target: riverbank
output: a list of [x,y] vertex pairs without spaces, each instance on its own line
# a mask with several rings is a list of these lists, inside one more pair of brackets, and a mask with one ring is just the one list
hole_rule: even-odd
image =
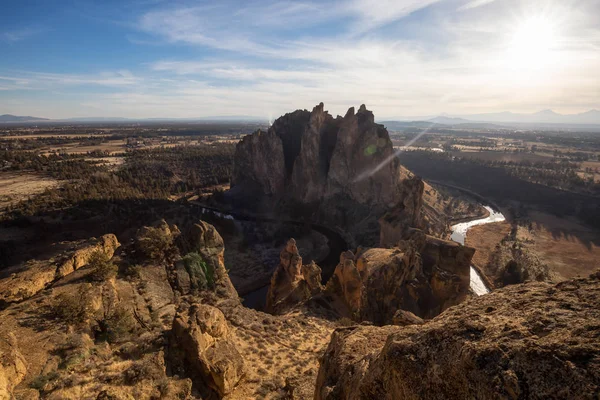
[[[482,225],[495,222],[501,222],[506,220],[503,214],[494,210],[489,206],[484,206],[489,214],[487,217],[453,225],[451,228],[452,231],[451,240],[464,245],[467,235],[468,230],[473,227],[478,225]],[[490,289],[494,287],[489,284],[489,281],[480,269],[471,265],[470,273],[471,283],[471,288],[474,293],[478,295],[483,295],[489,293]]]

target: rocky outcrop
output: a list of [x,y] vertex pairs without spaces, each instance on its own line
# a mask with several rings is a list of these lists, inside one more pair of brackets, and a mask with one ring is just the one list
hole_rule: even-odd
[[222,296],[226,297],[239,301],[238,294],[232,284],[224,264],[224,243],[222,238],[214,226],[203,221],[199,221],[193,225],[186,234],[188,241],[191,246],[191,250],[198,253],[212,270],[214,274],[215,291]]
[[244,360],[229,337],[230,336],[229,327],[223,313],[218,309],[209,305],[196,303],[189,306],[185,305],[177,314],[173,323],[173,348],[174,353],[187,360],[192,378],[209,387],[222,397],[231,392],[235,387],[244,374]]
[[116,248],[120,246],[115,234],[106,234],[99,239],[93,238],[74,245],[72,249],[66,251],[56,257],[57,261],[53,259],[45,261],[32,260],[22,265],[3,271],[8,276],[0,281],[0,303],[9,303],[22,301],[33,296],[57,280],[70,274],[88,263],[91,256],[95,251],[100,251],[112,257]]
[[339,329],[333,335],[328,348],[322,358],[314,399],[390,399],[413,398],[446,399],[482,398],[489,399],[596,398],[600,391],[600,271],[588,278],[562,282],[556,285],[534,282],[504,288],[460,304],[423,325],[378,328],[361,326]]
[[87,264],[92,254],[97,251],[100,251],[104,253],[110,258],[112,257],[115,251],[120,245],[115,235],[113,234],[107,234],[102,236],[97,240],[91,239],[89,242],[78,249],[64,261],[59,266],[57,270],[57,278],[59,278],[67,275]]
[[342,299],[348,309],[348,314],[357,319],[370,321],[378,324],[391,324],[398,310],[410,311],[420,318],[432,318],[449,307],[465,300],[469,292],[470,261],[475,250],[452,242],[436,239],[426,235],[417,229],[406,232],[412,239],[397,242],[401,246],[389,249],[380,248],[359,249],[356,255],[349,251],[341,254],[340,262],[336,268],[333,276],[327,284],[327,291]]
[[284,189],[286,172],[285,174],[284,151],[283,144],[280,137],[272,129],[267,132],[258,131],[251,135],[245,136],[239,143],[236,148],[234,169],[231,184],[233,186],[243,186],[244,192],[256,192],[266,195],[280,195]]
[[402,168],[394,154],[393,146],[385,126],[375,123],[373,114],[363,104],[357,112],[351,107],[344,117],[334,118],[325,111],[322,102],[310,112],[300,110],[283,116],[276,121],[266,134],[260,131],[243,139],[236,148],[235,163],[231,193],[250,198],[257,192],[281,201],[271,203],[280,207],[280,212],[287,212],[344,229],[356,237],[356,242],[365,245],[375,245],[377,232],[377,221],[388,209],[397,205],[402,208],[402,222],[416,227],[420,226],[422,182]]
[[267,296],[265,311],[274,314],[280,314],[318,294],[323,290],[321,283],[321,269],[313,262],[306,265],[302,265],[302,259],[300,255],[294,239],[290,239],[280,254],[280,261],[272,277],[271,282]]
[[15,335],[11,333],[4,337],[0,338],[0,399],[10,399],[14,398],[13,393],[13,389],[22,381],[25,376],[27,371],[25,359],[18,350],[17,341]]

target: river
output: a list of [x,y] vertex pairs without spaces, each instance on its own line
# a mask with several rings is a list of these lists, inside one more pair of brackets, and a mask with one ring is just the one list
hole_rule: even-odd
[[[330,250],[327,257],[318,263],[323,270],[322,278],[325,283],[330,278],[339,260],[339,254],[348,249],[347,244],[340,234],[326,227],[316,224],[311,224],[312,228],[318,231],[327,237]],[[489,216],[484,218],[461,223],[451,226],[452,233],[451,240],[464,245],[467,232],[471,227],[488,223],[505,221],[505,217],[501,213],[496,211],[489,206],[484,206],[485,209],[489,211]],[[267,285],[244,295],[244,304],[248,307],[258,309],[263,309],[269,285]],[[201,207],[203,212],[211,212],[224,219],[233,219],[251,221],[275,221],[274,219],[264,217],[243,215],[234,213],[223,213],[217,210],[206,207]],[[476,269],[471,266],[470,271],[470,286],[473,292],[478,295],[483,295],[489,293],[489,291]],[[284,223],[297,224],[304,224],[304,222],[294,221],[287,221]]]
[[[500,222],[505,220],[504,215],[494,210],[489,206],[484,206],[485,209],[489,211],[490,215],[488,217],[461,223],[452,226],[451,229],[452,233],[451,240],[464,245],[467,232],[471,227],[494,222]],[[470,286],[473,292],[478,295],[483,295],[489,293],[489,290],[484,283],[476,269],[471,266],[470,271]]]

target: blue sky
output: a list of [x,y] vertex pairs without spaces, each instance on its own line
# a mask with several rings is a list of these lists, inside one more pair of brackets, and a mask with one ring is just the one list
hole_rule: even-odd
[[100,116],[123,117],[190,117],[240,115],[274,117],[296,108],[309,108],[322,101],[333,114],[343,114],[348,107],[366,103],[379,119],[444,113],[463,114],[503,111],[532,112],[548,108],[567,113],[600,107],[600,0],[395,0],[247,1],[75,0],[67,1],[45,0],[4,1],[0,9],[0,113],[58,118]]

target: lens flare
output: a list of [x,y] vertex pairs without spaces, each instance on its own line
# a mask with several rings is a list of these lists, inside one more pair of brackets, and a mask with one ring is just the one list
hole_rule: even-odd
[[363,172],[354,179],[354,183],[356,183],[364,180],[376,173],[388,164],[395,158],[418,140],[419,138],[428,133],[431,128],[434,124],[432,124],[416,136],[395,152],[376,166],[370,169]]

